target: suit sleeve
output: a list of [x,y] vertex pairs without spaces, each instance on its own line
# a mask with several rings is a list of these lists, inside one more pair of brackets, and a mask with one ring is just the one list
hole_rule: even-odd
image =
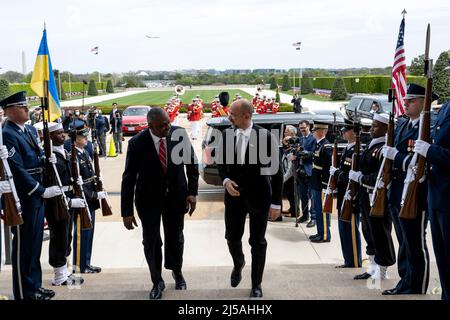
[[137,155],[135,149],[135,141],[130,140],[127,151],[125,169],[122,176],[121,195],[121,213],[122,217],[133,216],[133,210],[134,194],[137,177],[137,170],[138,166],[137,161]]
[[405,172],[408,170],[409,163],[411,162],[413,155],[412,153],[404,153],[399,151],[395,157],[394,162],[394,168],[402,171]]
[[269,133],[270,144],[271,146],[271,151],[276,150],[276,154],[272,155],[272,161],[276,161],[278,165],[277,172],[271,176],[272,198],[271,204],[276,205],[281,205],[282,199],[283,176],[283,172],[279,155],[279,149],[277,141],[273,134]]
[[227,167],[225,162],[226,156],[226,151],[225,153],[226,145],[226,137],[225,139],[227,129],[224,129],[222,133],[222,137],[220,143],[219,141],[217,159],[219,162],[216,164],[222,181],[229,177],[228,176]]
[[3,134],[4,144],[8,150],[10,154],[8,159],[16,186],[22,189],[30,196],[34,193],[38,195],[42,195],[46,189],[28,173],[24,166],[24,160],[26,161],[18,151],[17,149],[19,145],[18,141],[13,137],[6,133]]
[[197,196],[198,192],[198,182],[199,178],[198,161],[195,152],[191,143],[188,137],[187,133],[185,129],[177,129],[179,130],[183,130],[183,141],[187,141],[185,142],[189,145],[190,151],[190,158],[189,163],[185,164],[186,168],[186,172],[188,183],[188,195]]

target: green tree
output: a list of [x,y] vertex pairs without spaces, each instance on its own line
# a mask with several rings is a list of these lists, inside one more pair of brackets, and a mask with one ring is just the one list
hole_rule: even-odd
[[440,104],[444,103],[450,99],[450,84],[449,82],[448,71],[444,69],[448,66],[448,61],[449,57],[447,52],[442,52],[439,56],[434,67],[433,72],[433,91],[440,96],[438,102]]
[[0,78],[6,79],[9,83],[19,83],[23,81],[24,77],[24,75],[20,73],[13,71],[8,71],[1,75],[0,74]]
[[0,79],[0,100],[1,100],[9,95],[9,82],[5,79]]
[[409,68],[409,71],[410,75],[423,76],[424,70],[424,53],[413,59]]
[[272,76],[269,81],[270,85],[270,90],[273,90],[278,88],[278,86],[276,80],[274,76]]
[[278,87],[278,85],[276,89],[275,102],[280,103],[280,96]]
[[285,91],[289,91],[291,88],[291,84],[289,78],[289,77],[287,74],[283,76],[282,83],[282,90]]
[[307,76],[303,76],[301,79],[301,94],[308,94],[313,92],[313,87],[311,79]]
[[97,96],[98,94],[98,92],[95,81],[94,80],[90,80],[89,82],[88,91],[88,95],[91,96]]
[[113,85],[111,80],[109,80],[107,81],[106,92],[109,93],[114,93],[114,90]]
[[331,100],[335,101],[339,100],[343,100],[347,99],[347,93],[346,89],[345,84],[342,78],[338,77],[339,78],[336,78],[333,84],[331,95]]

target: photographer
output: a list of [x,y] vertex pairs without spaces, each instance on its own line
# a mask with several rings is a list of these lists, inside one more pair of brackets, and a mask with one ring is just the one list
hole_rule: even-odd
[[[295,144],[298,143],[299,139],[300,138],[296,137],[297,130],[293,125],[289,125],[285,128],[283,141],[282,164],[284,173],[283,182],[284,183],[283,187],[284,193],[287,198],[289,202],[290,208],[286,211],[281,212],[288,216],[292,217],[296,217],[295,207],[298,211],[298,203],[295,205],[294,185],[294,175],[295,167],[293,162],[296,161],[296,148]],[[281,215],[276,221],[282,221],[282,216]]]
[[109,131],[110,127],[108,119],[104,116],[103,117],[102,112],[103,111],[99,110],[96,112],[95,121],[95,126],[100,148],[99,156],[102,157],[102,156],[106,156],[106,133]]
[[116,110],[112,117],[111,116],[110,124],[111,130],[110,128],[110,132],[111,134],[112,132],[115,145],[115,147],[119,154],[122,154],[122,119],[121,114],[119,110]]

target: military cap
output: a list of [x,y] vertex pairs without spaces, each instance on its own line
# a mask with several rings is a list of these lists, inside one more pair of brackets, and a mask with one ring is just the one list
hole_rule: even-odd
[[353,130],[354,128],[354,124],[350,120],[344,119],[344,123],[345,122],[343,127],[342,127],[340,131],[343,132],[345,132],[349,130]]
[[63,130],[63,127],[61,123],[55,122],[49,122],[48,124],[48,128],[50,133],[55,131],[62,130]]
[[222,92],[219,94],[219,98],[221,105],[225,107],[228,106],[229,100],[229,93],[227,92]]
[[[406,100],[408,99],[412,99],[421,97],[425,97],[425,88],[419,85],[412,83],[408,84],[407,93],[404,99]],[[432,101],[440,99],[439,98],[439,96],[433,92],[432,95]]]
[[375,113],[373,117],[373,120],[386,124],[389,124],[389,115],[387,114],[379,114]]
[[4,109],[6,109],[10,107],[20,107],[27,106],[26,91],[20,91],[0,101],[0,106]]
[[76,135],[78,136],[82,136],[86,137],[89,136],[89,128],[87,127],[83,124],[84,125],[76,127]]
[[320,129],[328,129],[328,124],[319,122],[314,122],[313,128],[312,130],[314,131]]

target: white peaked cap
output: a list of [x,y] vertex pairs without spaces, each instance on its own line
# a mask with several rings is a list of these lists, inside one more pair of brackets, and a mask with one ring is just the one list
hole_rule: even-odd
[[387,124],[389,124],[389,115],[387,114],[379,114],[375,113],[373,117],[373,120],[375,120],[382,123]]
[[52,132],[63,129],[63,127],[61,123],[51,122],[49,122],[48,125],[49,132]]

